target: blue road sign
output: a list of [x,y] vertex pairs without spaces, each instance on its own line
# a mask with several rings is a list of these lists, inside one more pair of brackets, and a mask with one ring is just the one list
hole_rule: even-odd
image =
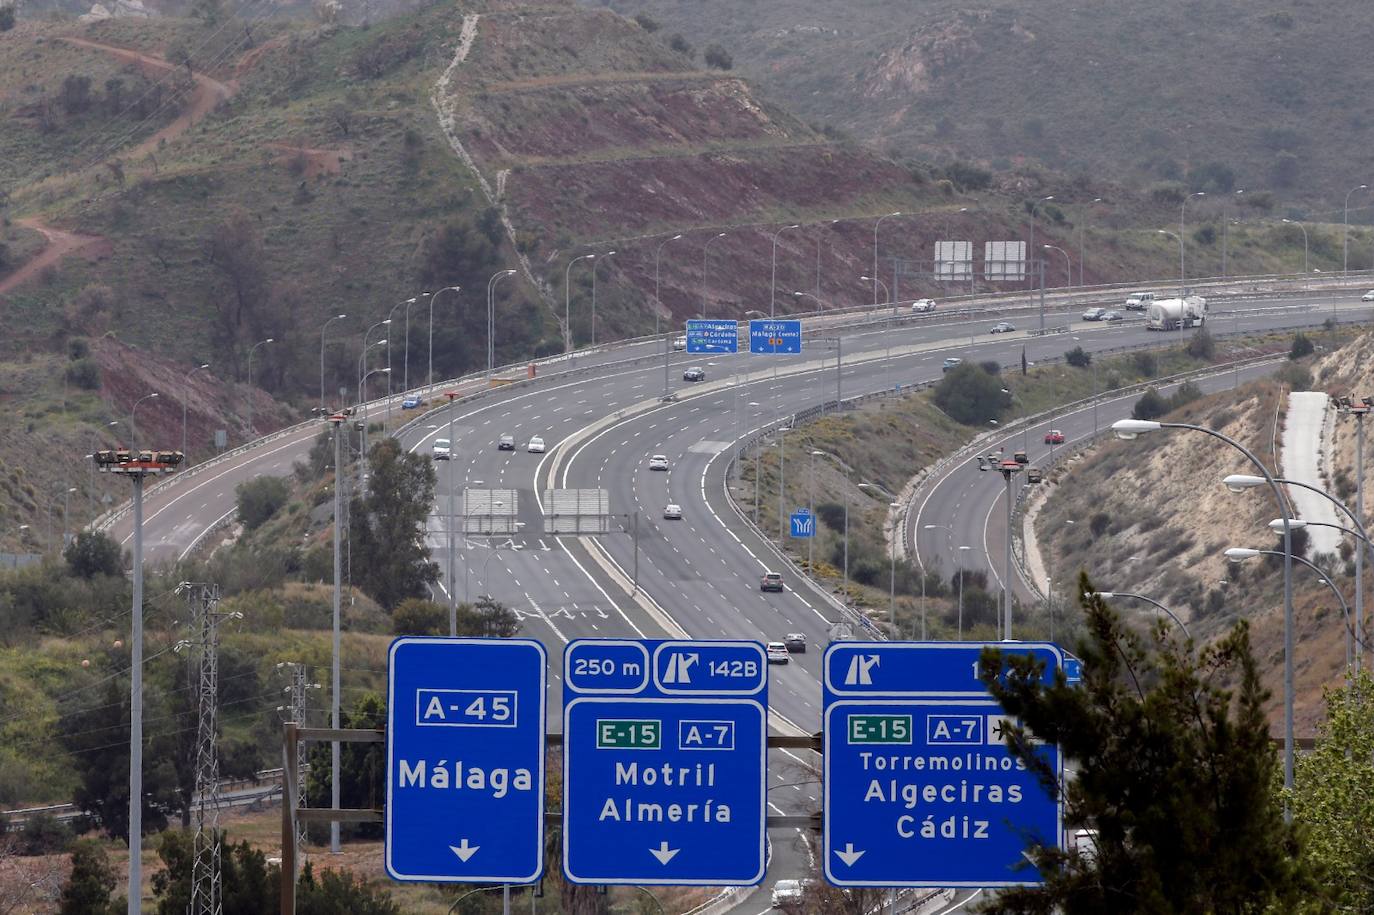
[[1067,684],[1078,684],[1082,682],[1082,663],[1081,659],[1066,655],[1063,664]]
[[686,352],[691,353],[738,353],[738,326],[735,320],[702,319],[689,319],[686,323]]
[[388,735],[385,866],[393,880],[478,883],[532,883],[543,875],[544,754],[546,653],[541,644],[531,640],[402,637],[392,642],[389,653]]
[[[1007,749],[1002,734],[1012,723],[976,678],[977,657],[984,646],[978,643],[929,643],[843,642],[830,645],[824,660],[824,844],[826,880],[837,886],[995,887],[1040,882],[1040,875],[1023,855],[1030,839],[1062,846],[1062,811],[1033,773]],[[1051,678],[1062,657],[1056,645],[1022,643],[996,646],[1045,658]],[[1058,747],[1045,745],[1036,750],[1054,771],[1063,771]]]
[[801,321],[794,319],[781,320],[773,319],[756,319],[749,322],[750,352],[756,354],[799,354],[802,350],[802,342]]
[[765,875],[767,660],[761,643],[748,641],[578,640],[565,647],[564,726],[564,873],[574,883],[658,885],[754,885]]
[[815,536],[815,517],[809,510],[802,508],[790,514],[790,537],[798,539],[811,538]]

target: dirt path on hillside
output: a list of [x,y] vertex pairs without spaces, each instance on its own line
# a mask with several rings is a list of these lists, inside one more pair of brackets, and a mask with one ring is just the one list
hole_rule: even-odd
[[581,85],[604,85],[622,83],[664,82],[699,82],[742,81],[740,77],[730,74],[713,73],[698,71],[654,71],[650,72],[616,71],[617,72],[564,74],[487,84],[481,87],[482,91],[490,94],[515,92]]
[[90,249],[93,254],[108,253],[109,242],[102,237],[78,234],[45,226],[32,219],[17,219],[16,223],[40,232],[47,239],[47,245],[36,255],[8,276],[0,279],[0,296],[5,294],[37,276],[39,272],[69,255]]
[[[137,159],[157,149],[163,141],[170,142],[184,133],[197,121],[202,119],[221,103],[231,97],[237,90],[237,83],[224,83],[200,72],[192,72],[196,87],[189,106],[173,121],[133,148],[119,154],[120,158]],[[162,75],[179,67],[163,58],[129,49],[75,37],[68,36],[58,39],[67,43],[104,52],[147,71]]]

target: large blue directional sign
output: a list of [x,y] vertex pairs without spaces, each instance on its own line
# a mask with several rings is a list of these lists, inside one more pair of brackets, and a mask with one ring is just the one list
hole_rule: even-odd
[[546,653],[540,642],[518,639],[468,639],[403,637],[392,642],[389,653],[388,737],[385,866],[393,880],[478,883],[532,883],[543,873],[544,750]]
[[564,872],[575,883],[658,885],[754,885],[765,875],[767,660],[762,644],[750,641],[578,640],[565,648],[564,729]]
[[794,319],[783,320],[769,319],[750,320],[750,352],[756,354],[799,354],[802,350],[802,340],[801,321]]
[[[1062,811],[1033,773],[1007,749],[1002,736],[1011,722],[977,679],[981,643],[836,642],[828,648],[824,660],[824,844],[826,880],[838,886],[994,887],[1040,882],[1040,875],[1024,856],[1029,838],[1062,846]],[[994,647],[1045,659],[1050,679],[1063,659],[1058,647],[1049,644],[1005,643]],[[1054,771],[1062,771],[1058,748],[1047,745],[1037,750]]]
[[735,320],[702,319],[689,319],[686,323],[686,352],[691,353],[738,353],[738,326]]
[[790,516],[790,537],[797,539],[803,539],[815,537],[815,516],[808,510],[804,508],[793,512]]

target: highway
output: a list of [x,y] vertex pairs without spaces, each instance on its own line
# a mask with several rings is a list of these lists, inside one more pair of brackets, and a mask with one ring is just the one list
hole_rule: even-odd
[[[654,341],[577,357],[572,373],[545,374],[531,382],[486,390],[475,380],[462,389],[481,394],[415,418],[400,434],[403,447],[427,454],[435,438],[447,438],[452,409],[454,460],[438,463],[438,492],[428,540],[444,574],[437,596],[443,602],[453,587],[460,599],[489,593],[516,610],[526,634],[550,646],[549,723],[561,721],[561,645],[583,637],[780,639],[788,632],[806,633],[811,650],[772,670],[769,705],[775,730],[813,734],[820,726],[819,661],[841,608],[774,558],[773,549],[736,515],[724,492],[730,446],[743,435],[836,395],[836,361],[824,340],[812,339],[801,356],[670,355],[669,384],[677,399],[663,403],[664,366]],[[1068,335],[987,334],[996,317],[957,318],[937,312],[915,323],[870,327],[843,334],[842,394],[847,397],[938,378],[945,356],[1018,362],[1023,348],[1032,363],[1059,356],[1073,345]],[[233,509],[236,484],[266,474],[286,475],[308,452],[318,428],[276,439],[150,495],[145,508],[145,549],[151,562],[178,558]],[[625,532],[585,538],[546,535],[541,502],[545,488],[605,489],[623,532],[638,511],[638,592],[627,586],[635,561],[634,537]],[[999,497],[966,465],[950,472],[912,521],[915,526],[936,516],[974,544],[981,523],[988,553],[1001,556],[989,518]],[[519,531],[511,535],[461,538],[457,568],[447,570],[448,495],[469,487],[517,490]],[[1350,320],[1357,293],[1296,298],[1238,300],[1239,321],[1223,320],[1217,333],[1320,324],[1333,304]],[[770,810],[775,813],[810,812],[818,807],[813,755],[776,750],[770,763]],[[1109,324],[1081,323],[1074,314],[1051,315],[1050,325],[1068,324],[1087,351],[1165,342],[1136,321]],[[768,880],[810,871],[794,830],[772,830],[775,859]],[[917,530],[915,542],[921,556],[949,555],[947,539]],[[784,573],[784,593],[759,593],[759,575],[769,569]],[[1104,425],[1130,410],[1125,401],[1098,408],[1098,422]],[[1055,422],[1078,437],[1090,412]],[[692,364],[706,369],[705,382],[684,383],[681,370]],[[669,500],[683,506],[682,521],[663,520],[663,507]],[[132,535],[127,515],[110,532],[126,545]],[[648,470],[649,455],[668,455],[668,472]],[[548,452],[532,455],[524,447],[532,436],[543,437]],[[516,437],[515,451],[497,450],[502,433]],[[1031,315],[1014,320],[1024,328],[1035,321]]]

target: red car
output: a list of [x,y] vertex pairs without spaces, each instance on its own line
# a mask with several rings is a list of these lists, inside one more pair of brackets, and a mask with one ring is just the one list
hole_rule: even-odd
[[1065,436],[1061,430],[1051,430],[1044,435],[1044,444],[1063,444],[1065,441]]

